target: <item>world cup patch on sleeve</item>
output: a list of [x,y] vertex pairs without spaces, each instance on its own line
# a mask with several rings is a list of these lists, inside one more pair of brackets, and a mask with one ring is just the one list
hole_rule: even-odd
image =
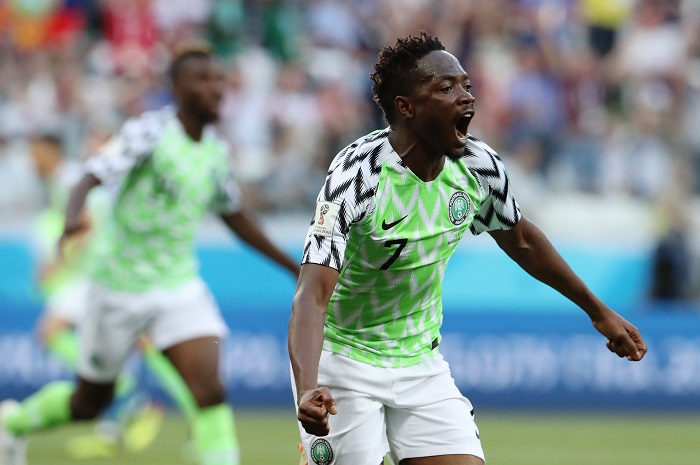
[[340,209],[340,205],[331,202],[323,201],[317,203],[314,219],[313,230],[313,234],[329,237],[333,235],[333,231],[337,218]]

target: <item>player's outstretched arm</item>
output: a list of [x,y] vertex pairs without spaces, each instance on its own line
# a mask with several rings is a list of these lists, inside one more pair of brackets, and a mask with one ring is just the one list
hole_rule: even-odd
[[298,279],[300,269],[299,265],[272,243],[266,235],[248,215],[243,211],[239,211],[235,213],[222,214],[221,217],[225,224],[242,240],[252,247],[291,272]]
[[298,419],[308,433],[318,436],[326,436],[329,432],[327,415],[337,413],[333,398],[328,388],[318,386],[318,367],[323,341],[323,331],[327,306],[338,279],[339,272],[332,268],[315,264],[306,264],[301,267],[301,272],[294,298],[288,331],[288,346],[297,395]]
[[59,252],[60,254],[66,241],[89,227],[89,223],[86,216],[82,214],[86,198],[91,189],[101,184],[100,179],[90,173],[84,175],[81,179],[71,191],[66,209],[66,214],[64,230],[59,240]]
[[642,359],[647,350],[646,346],[638,330],[597,298],[560,255],[539,228],[523,217],[514,228],[507,230],[490,231],[489,233],[510,258],[533,277],[553,288],[583,309],[589,316],[593,325],[607,340],[607,346],[609,350],[632,361],[637,361]]

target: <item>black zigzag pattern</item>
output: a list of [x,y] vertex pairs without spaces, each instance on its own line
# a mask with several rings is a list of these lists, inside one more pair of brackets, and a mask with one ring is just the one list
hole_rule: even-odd
[[302,264],[307,263],[309,262],[310,256],[309,254],[311,246],[311,242],[307,241],[304,247],[303,253],[302,256]]
[[353,156],[359,143],[355,142],[344,149],[339,155],[339,159],[342,160],[341,167],[342,165],[342,170],[346,171],[352,168],[356,164],[362,161],[362,158]]
[[125,170],[140,166],[147,162],[156,146],[163,131],[167,125],[176,115],[170,106],[161,109],[147,112],[127,120],[109,143],[105,145],[97,155],[86,162],[86,170],[104,181],[108,180],[119,173],[123,173]]
[[340,206],[334,227],[336,236],[330,237],[313,235],[313,225],[310,229],[305,250],[304,262],[318,263],[340,269],[344,253],[344,241],[339,238],[346,238],[354,223],[365,217],[367,210],[375,197],[384,155],[392,152],[387,147],[388,129],[367,135],[342,150],[333,161],[318,199],[320,201],[328,201]]
[[[321,262],[320,264],[326,266],[331,266],[332,256],[332,254],[328,254]],[[336,269],[340,270],[340,267],[336,267]]]
[[314,241],[315,239],[317,249],[320,249],[323,244],[325,237],[326,236],[316,235],[314,237]]
[[359,205],[373,197],[376,191],[376,188],[366,188],[364,182],[364,176],[361,168],[358,170],[353,183],[354,185],[354,194],[355,202]]
[[[320,262],[319,264],[330,267],[340,271],[342,264],[342,259],[340,251],[334,241],[331,241],[330,249],[330,253],[325,256]],[[301,264],[308,263],[314,263],[311,258],[310,249],[310,243],[307,243],[307,247],[305,247],[304,257]]]
[[348,214],[346,205],[346,202],[343,202],[340,207],[337,220],[338,222],[338,228],[343,236],[347,235],[350,229],[350,224],[348,220]]
[[487,197],[482,204],[482,208],[470,227],[471,232],[475,235],[488,230],[503,229],[511,229],[520,219],[520,212],[511,190],[509,181],[503,163],[496,153],[482,141],[470,136],[464,154],[464,160],[470,170],[481,184],[485,191]]
[[346,192],[353,181],[353,179],[346,179],[336,187],[332,187],[333,183],[333,176],[329,175],[324,186],[324,198],[329,201],[333,202],[343,195]]
[[381,171],[381,164],[379,161],[379,157],[381,152],[384,147],[384,142],[382,142],[374,149],[369,153],[369,165],[371,174],[375,175],[379,175]]
[[366,136],[366,140],[369,142],[375,142],[382,139],[388,138],[390,132],[389,128],[386,128],[386,129],[374,131]]
[[337,156],[341,159],[338,164],[334,164],[336,168],[329,172],[324,187],[324,199],[335,203],[340,197],[345,198],[346,193],[351,186],[353,186],[354,199],[356,206],[372,197],[376,189],[369,188],[365,188],[366,180],[362,168],[363,164],[367,159],[369,162],[369,173],[372,175],[378,175],[381,171],[381,164],[379,160],[379,156],[385,143],[381,142],[378,144],[361,151],[357,153],[358,144],[353,144],[352,149],[343,151]]

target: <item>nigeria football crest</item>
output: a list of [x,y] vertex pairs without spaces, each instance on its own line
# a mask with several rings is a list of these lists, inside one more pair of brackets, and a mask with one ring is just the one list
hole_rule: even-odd
[[315,464],[320,465],[328,465],[332,462],[333,458],[333,452],[330,444],[327,440],[319,438],[312,443],[309,455]]
[[449,203],[449,217],[451,222],[455,225],[460,225],[465,221],[468,215],[470,207],[470,200],[467,194],[463,191],[458,191],[451,196]]

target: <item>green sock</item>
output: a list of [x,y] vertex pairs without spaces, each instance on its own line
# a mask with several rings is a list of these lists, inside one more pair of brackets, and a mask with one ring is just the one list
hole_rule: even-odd
[[115,382],[115,398],[125,397],[131,394],[135,391],[138,386],[138,383],[135,376],[131,373],[125,370],[123,370]]
[[193,436],[202,465],[239,465],[239,449],[236,437],[233,413],[231,408],[228,404],[224,403],[200,409],[196,412],[192,426]]
[[20,408],[16,411],[11,413],[5,420],[6,427],[13,435],[23,435],[31,432],[48,428],[69,422],[71,418],[70,401],[73,391],[73,383],[66,381],[56,381],[48,384],[20,404]]
[[70,328],[66,328],[54,335],[48,340],[46,345],[49,352],[63,362],[66,366],[72,370],[76,368],[79,355],[78,338],[74,329]]
[[189,423],[193,423],[198,408],[191,391],[169,359],[158,350],[150,344],[147,344],[143,350],[143,356],[145,364],[148,369],[156,378],[159,384],[176,404],[178,408],[182,411]]

